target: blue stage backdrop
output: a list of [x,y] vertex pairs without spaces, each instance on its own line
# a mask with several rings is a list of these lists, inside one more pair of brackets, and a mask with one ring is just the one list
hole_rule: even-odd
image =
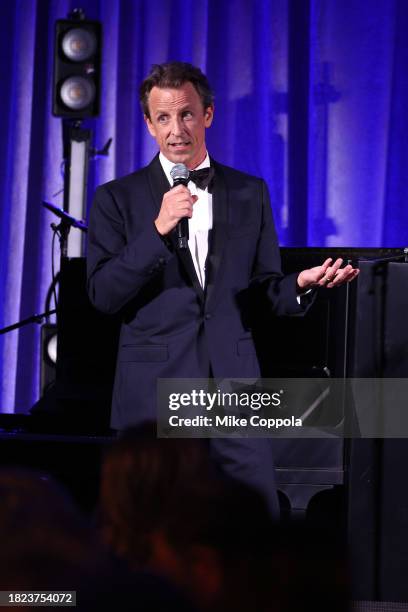
[[[39,206],[43,198],[62,206],[62,179],[60,167],[62,151],[60,120],[51,116],[51,83],[54,22],[80,4],[89,18],[100,19],[104,30],[102,108],[100,118],[90,123],[98,147],[114,137],[110,157],[91,162],[89,181],[89,197],[98,184],[133,171],[151,160],[156,147],[146,132],[138,104],[138,85],[152,64],[172,60],[192,61],[206,72],[216,92],[216,119],[208,138],[209,151],[217,160],[264,177],[269,184],[278,232],[283,245],[310,246],[405,246],[408,242],[407,170],[408,148],[408,1],[396,0],[182,0],[3,0],[0,42],[1,123],[0,152],[0,189],[1,223],[0,258],[0,327],[41,311],[51,279],[51,215]],[[33,326],[1,337],[0,354],[3,369],[0,412],[26,412],[39,395],[39,327]]]

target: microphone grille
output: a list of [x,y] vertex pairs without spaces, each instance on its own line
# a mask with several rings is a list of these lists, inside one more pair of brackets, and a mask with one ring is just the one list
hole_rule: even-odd
[[170,172],[170,174],[173,180],[181,179],[188,180],[190,174],[188,169],[184,164],[180,163],[174,165]]

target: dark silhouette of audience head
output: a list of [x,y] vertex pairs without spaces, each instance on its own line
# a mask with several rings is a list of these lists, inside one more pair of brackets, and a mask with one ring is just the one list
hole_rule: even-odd
[[157,439],[155,425],[147,424],[139,428],[132,429],[124,433],[108,452],[103,463],[100,493],[100,520],[104,540],[120,557],[126,559],[132,567],[137,568],[148,563],[151,555],[152,533],[167,520],[179,505],[181,497],[188,497],[186,492],[198,494],[201,489],[207,491],[209,484],[215,477],[213,467],[209,459],[205,444],[198,440]]
[[90,612],[111,611],[176,612],[193,612],[193,608],[177,591],[173,586],[158,577],[145,573],[129,575],[124,568],[115,566],[90,525],[90,521],[81,515],[65,490],[47,474],[20,468],[2,468],[0,474],[0,589],[10,591],[76,591],[77,602],[76,610]]
[[1,581],[11,589],[27,590],[41,588],[50,590],[66,588],[78,581],[78,577],[89,572],[89,568],[98,568],[97,539],[92,537],[88,522],[78,511],[66,491],[46,474],[19,468],[0,469],[0,569]]
[[[312,533],[302,524],[281,526],[271,522],[269,512],[262,496],[251,488],[222,476],[211,463],[206,443],[196,439],[157,439],[154,424],[127,431],[107,453],[102,470],[100,509],[101,532],[107,545],[134,570],[149,570],[165,576],[185,591],[202,610],[237,612],[245,610],[288,612],[314,610],[344,610],[346,597],[344,565],[327,542],[326,535],[317,530]],[[319,594],[324,605],[320,607]]]
[[303,523],[272,524],[266,503],[258,492],[219,473],[211,460],[206,441],[194,439],[157,439],[155,425],[148,424],[127,432],[109,448],[103,463],[98,519],[102,542],[90,519],[81,514],[65,490],[47,474],[18,468],[0,469],[0,590],[16,590],[77,591],[77,610],[96,611],[193,612],[193,610],[221,612],[343,612],[347,607],[347,575],[345,569],[343,543],[325,529],[309,528]]

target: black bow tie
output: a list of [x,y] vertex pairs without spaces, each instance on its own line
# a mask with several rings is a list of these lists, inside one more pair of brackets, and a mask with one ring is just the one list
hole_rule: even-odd
[[197,170],[193,170],[189,172],[189,180],[193,181],[198,188],[205,190],[208,186],[210,192],[210,188],[209,186],[213,178],[214,174],[214,167],[207,167]]

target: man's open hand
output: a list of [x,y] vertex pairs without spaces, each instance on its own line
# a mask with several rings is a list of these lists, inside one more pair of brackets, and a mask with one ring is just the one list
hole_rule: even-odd
[[334,288],[351,281],[358,276],[359,270],[353,267],[349,264],[341,268],[343,261],[340,257],[332,264],[333,259],[329,258],[321,265],[300,272],[297,281],[298,292],[302,293],[314,287],[319,287]]

